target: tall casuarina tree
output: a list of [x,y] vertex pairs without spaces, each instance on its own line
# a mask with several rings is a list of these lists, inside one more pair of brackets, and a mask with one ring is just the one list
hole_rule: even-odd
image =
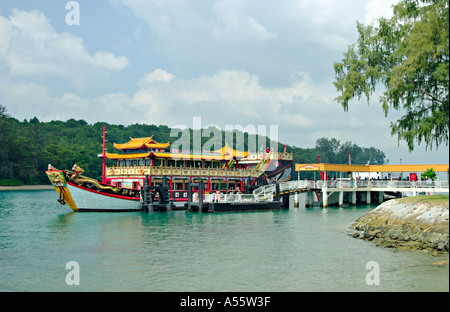
[[376,88],[384,87],[380,102],[387,117],[389,109],[400,110],[404,113],[402,117],[391,124],[391,135],[398,135],[398,141],[405,140],[411,152],[416,144],[425,143],[427,150],[443,144],[448,146],[449,136],[449,0],[400,0],[393,8],[393,16],[389,18],[380,18],[370,25],[356,23],[359,36],[357,42],[350,45],[342,60],[334,63],[335,77],[334,84],[338,92],[337,101],[348,111],[350,99],[365,97],[368,103]]

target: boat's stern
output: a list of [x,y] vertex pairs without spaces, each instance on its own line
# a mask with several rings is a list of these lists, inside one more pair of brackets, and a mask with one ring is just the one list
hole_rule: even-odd
[[67,204],[73,211],[79,211],[76,205],[68,188],[67,181],[66,183],[65,175],[63,170],[47,170],[46,173],[51,183],[59,195],[58,203],[59,202],[64,205]]

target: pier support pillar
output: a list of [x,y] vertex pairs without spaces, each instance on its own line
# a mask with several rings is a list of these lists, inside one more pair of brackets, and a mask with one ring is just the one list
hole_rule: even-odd
[[383,203],[384,192],[380,191],[379,192],[379,197],[378,195],[379,199],[378,197],[379,201],[379,204]]
[[300,197],[299,193],[295,193],[294,198],[294,208],[299,208],[299,197]]
[[307,191],[305,194],[305,207],[312,206],[313,204],[313,191]]
[[328,202],[328,198],[327,189],[325,188],[323,189],[322,190],[322,194],[323,198],[322,203],[323,201],[323,208],[327,208]]
[[366,191],[366,201],[367,205],[370,205],[371,203],[371,193],[370,191]]
[[339,206],[342,207],[343,205],[344,193],[345,192],[341,191],[339,193]]
[[312,191],[310,195],[311,199],[311,206],[313,206],[315,201],[316,201],[316,199],[318,200],[317,201],[320,205],[320,198],[317,198],[317,191],[316,193],[316,191]]
[[152,199],[150,192],[150,182],[148,174],[147,176],[146,174],[144,182],[144,186],[141,190],[141,198],[142,196],[140,207],[144,212],[153,212],[153,208]]
[[167,212],[171,212],[172,211],[172,207],[173,203],[171,199],[166,205],[166,210]]
[[288,196],[289,200],[289,204],[288,207],[289,209],[294,208],[295,208],[295,201],[296,195],[290,195]]
[[356,191],[352,191],[354,192],[351,192],[352,197],[351,199],[351,203],[352,205],[356,205],[357,200]]
[[308,196],[306,192],[303,192],[298,194],[298,208],[306,208],[307,204],[306,206],[307,196]]

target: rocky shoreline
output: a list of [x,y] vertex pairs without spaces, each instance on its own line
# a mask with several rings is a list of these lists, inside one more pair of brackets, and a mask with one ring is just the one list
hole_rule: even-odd
[[379,246],[404,250],[417,250],[430,251],[434,254],[449,252],[449,195],[431,195],[403,198],[390,200],[381,204],[374,210],[356,220],[352,227],[356,232],[352,233],[353,237],[375,242]]

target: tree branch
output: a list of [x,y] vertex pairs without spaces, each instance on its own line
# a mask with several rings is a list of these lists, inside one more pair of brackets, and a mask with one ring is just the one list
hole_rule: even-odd
[[435,97],[428,92],[424,90],[418,86],[412,81],[410,81],[406,78],[404,76],[404,80],[408,83],[411,84],[418,90],[423,93],[427,95],[434,101],[436,101],[442,104],[444,104],[444,102]]

